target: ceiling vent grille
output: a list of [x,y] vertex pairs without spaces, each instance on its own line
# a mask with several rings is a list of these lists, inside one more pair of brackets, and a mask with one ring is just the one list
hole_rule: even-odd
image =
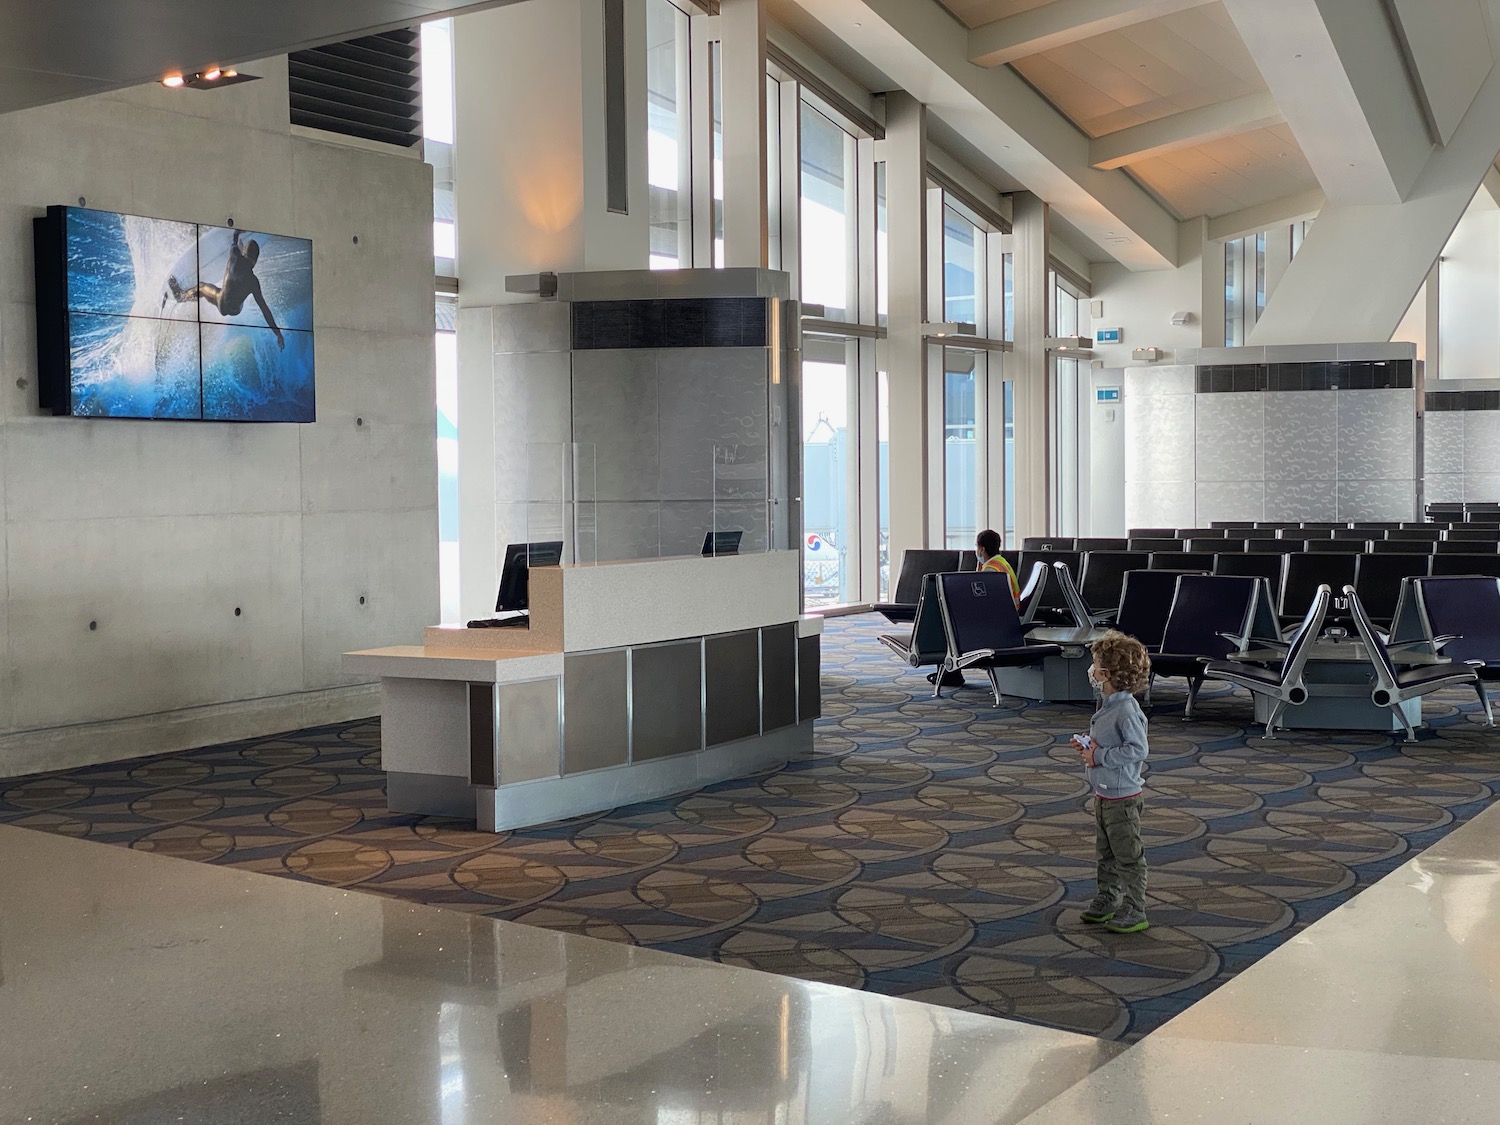
[[290,111],[292,124],[404,147],[414,147],[421,139],[419,84],[419,35],[415,29],[401,29],[293,53],[289,57],[290,79]]

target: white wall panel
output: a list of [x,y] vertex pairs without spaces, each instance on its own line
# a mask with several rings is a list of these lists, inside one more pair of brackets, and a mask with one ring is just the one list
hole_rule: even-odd
[[1196,525],[1195,506],[1195,485],[1191,480],[1163,482],[1127,480],[1125,492],[1126,527],[1190,527]]
[[1265,520],[1265,501],[1268,484],[1258,480],[1246,481],[1199,481],[1196,487],[1196,507],[1195,522],[1206,526],[1216,520]]
[[1336,480],[1338,473],[1338,416],[1336,396],[1329,393],[1287,391],[1264,393],[1265,431],[1265,476],[1267,480],[1301,481],[1314,480]]
[[1267,480],[1265,487],[1265,519],[1269,521],[1332,521],[1338,519],[1338,482],[1332,479],[1322,480],[1307,479],[1303,480]]
[[[1195,475],[1195,395],[1144,396],[1129,391],[1125,403],[1126,457],[1126,481],[1192,481]],[[1127,522],[1132,526],[1143,526],[1141,521],[1128,517]]]
[[[1464,469],[1465,445],[1465,413],[1453,411],[1429,411],[1423,417],[1424,471],[1429,480],[1435,474],[1461,474]],[[1428,496],[1429,503],[1434,498]]]
[[[1201,483],[1209,481],[1259,481],[1265,477],[1266,420],[1263,394],[1225,394],[1196,395],[1195,425],[1196,429],[1196,479]],[[1213,518],[1227,519],[1236,517],[1221,516]]]

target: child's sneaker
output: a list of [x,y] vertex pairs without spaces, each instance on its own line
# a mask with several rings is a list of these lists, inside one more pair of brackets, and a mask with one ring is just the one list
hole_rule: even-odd
[[1125,908],[1114,913],[1112,917],[1105,922],[1105,928],[1115,933],[1132,933],[1144,931],[1149,927],[1149,922],[1144,911],[1127,905]]
[[1082,911],[1080,917],[1083,922],[1093,924],[1104,923],[1114,918],[1119,907],[1119,900],[1102,892],[1097,894],[1089,906]]

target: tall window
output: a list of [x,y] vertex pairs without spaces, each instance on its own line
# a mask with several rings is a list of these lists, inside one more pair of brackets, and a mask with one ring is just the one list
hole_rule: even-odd
[[[993,438],[998,424],[992,408],[1001,392],[1003,366],[999,355],[979,348],[949,343],[941,349],[943,368],[942,471],[944,544],[950,548],[971,549],[977,531],[993,525],[992,508],[1000,502],[1000,495],[990,490],[991,469],[1001,453]],[[977,336],[989,337],[1005,322],[1003,260],[998,247],[999,232],[945,191],[942,209],[942,304],[944,321],[973,325]],[[998,263],[1002,268],[999,277],[993,267]]]
[[804,101],[800,110],[801,151],[800,266],[802,301],[824,305],[828,319],[850,321],[857,318],[855,250],[857,245],[857,185],[855,137]]
[[1314,220],[1309,219],[1290,224],[1290,236],[1291,256],[1294,258],[1300,249]]
[[840,340],[812,338],[805,340],[802,369],[804,593],[807,606],[852,602],[858,589],[858,554],[855,529],[858,468],[855,441],[857,414],[857,375],[846,355],[856,349]]
[[1002,384],[1003,402],[1004,486],[1004,543],[1008,546],[1016,546],[1015,521],[1015,432],[1014,417],[1015,407],[1014,384],[1008,380]]
[[435,273],[445,277],[456,277],[456,215],[453,176],[453,148],[455,137],[455,110],[452,19],[444,19],[421,24],[420,36],[422,125],[424,158],[433,168],[434,184],[433,236]]
[[[420,29],[422,122],[424,158],[433,168],[434,186],[433,244],[435,273],[439,286],[451,288],[456,272],[456,215],[454,203],[453,154],[456,131],[452,19],[425,22]],[[435,299],[434,339],[436,380],[439,546],[439,590],[442,621],[459,619],[459,510],[457,468],[458,377],[456,330],[456,297],[439,291]]]
[[[1079,530],[1082,471],[1079,438],[1080,427],[1084,420],[1081,388],[1082,364],[1078,359],[1056,356],[1052,365],[1051,410],[1054,426],[1052,477],[1055,483],[1054,493],[1053,527],[1059,535],[1077,534]],[[1073,336],[1078,334],[1081,318],[1082,294],[1054,271],[1049,271],[1052,300],[1051,315],[1054,335]]]
[[458,372],[456,322],[456,298],[440,294],[437,299],[435,325],[439,542],[439,575],[441,620],[446,622],[460,620],[459,588],[458,407]]
[[1003,278],[1002,289],[1003,298],[1001,339],[1014,342],[1014,285],[1013,254],[1007,251],[1002,257]]
[[711,105],[711,145],[712,171],[711,175],[713,255],[712,264],[714,268],[723,268],[725,264],[724,231],[724,156],[722,51],[720,41],[712,41],[710,45]]
[[1255,318],[1257,322],[1264,310],[1267,296],[1266,287],[1266,232],[1261,232],[1256,235],[1254,242],[1255,296]]
[[668,0],[647,0],[647,140],[650,230],[649,263],[652,269],[681,267],[691,264],[691,128],[689,100],[689,17]]
[[1231,239],[1225,245],[1225,345],[1231,347],[1243,345],[1246,333],[1245,316],[1245,290],[1244,285],[1245,239]]
[[890,522],[889,483],[889,437],[890,419],[888,378],[886,372],[877,372],[877,477],[878,537],[878,598],[883,601],[890,600],[891,594],[889,548]]
[[889,247],[886,194],[886,165],[883,160],[874,164],[874,175],[876,199],[875,244],[876,323],[882,326],[888,324],[889,297]]
[[774,270],[784,270],[782,246],[781,165],[781,128],[780,115],[781,83],[769,74],[766,79],[766,158],[767,180],[766,190],[767,212],[767,266]]
[[984,356],[972,350],[944,346],[944,435],[945,547],[962,549],[972,547],[983,509],[980,472],[978,387]]
[[984,323],[983,311],[985,304],[984,284],[986,268],[985,235],[978,225],[960,213],[950,203],[944,206],[943,253],[944,274],[943,283],[944,305],[944,320],[980,325]]
[[[1264,309],[1267,297],[1267,232],[1262,232],[1230,240],[1225,245],[1225,346],[1243,346]],[[1299,243],[1295,236],[1296,228],[1294,224],[1291,252],[1294,256]]]

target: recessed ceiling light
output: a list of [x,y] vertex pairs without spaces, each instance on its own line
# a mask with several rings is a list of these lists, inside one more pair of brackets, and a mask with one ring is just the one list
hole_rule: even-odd
[[222,70],[217,66],[213,66],[202,72],[201,78],[205,81],[217,81],[223,74]]
[[174,89],[183,86],[185,80],[181,74],[173,74],[165,75],[161,80],[161,84],[165,87]]

